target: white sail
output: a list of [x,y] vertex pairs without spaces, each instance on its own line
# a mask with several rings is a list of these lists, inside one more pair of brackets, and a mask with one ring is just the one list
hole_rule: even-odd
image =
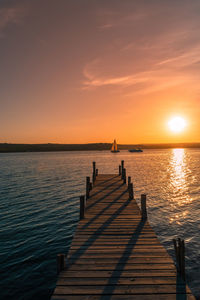
[[114,142],[114,151],[117,151],[117,144],[115,139]]
[[117,146],[116,140],[115,139],[112,145],[111,151],[116,152],[118,151]]

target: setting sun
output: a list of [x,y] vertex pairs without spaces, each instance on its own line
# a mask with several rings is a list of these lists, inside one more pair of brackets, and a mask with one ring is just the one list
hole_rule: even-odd
[[171,131],[175,133],[179,133],[182,132],[185,128],[187,124],[185,119],[181,117],[177,116],[178,117],[174,117],[168,121],[168,126]]

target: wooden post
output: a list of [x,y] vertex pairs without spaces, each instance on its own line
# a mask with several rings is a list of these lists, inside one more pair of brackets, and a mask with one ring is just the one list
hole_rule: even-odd
[[89,190],[91,191],[92,189],[92,183],[90,182]]
[[185,280],[185,243],[183,239],[181,242],[181,275],[184,280]]
[[176,266],[177,270],[180,274],[180,275],[184,281],[185,279],[185,244],[183,239],[182,241],[179,237],[176,241],[176,239],[173,239],[174,246],[176,258]]
[[86,177],[86,201],[89,197],[90,187],[90,177]]
[[128,187],[129,193],[129,199],[131,199],[132,201],[133,197],[133,183],[129,183]]
[[123,172],[124,169],[124,160],[122,160],[121,163],[121,177],[122,181],[123,179],[124,170]]
[[96,178],[98,175],[98,169],[96,169]]
[[119,165],[119,177],[122,173],[121,168],[121,165]]
[[80,196],[80,220],[84,218],[85,210],[85,196]]
[[131,178],[132,177],[128,176],[128,186],[131,182]]
[[124,173],[124,169],[121,168],[121,179],[123,180]]
[[65,255],[63,254],[57,254],[57,274],[59,274],[63,269],[64,271],[65,265]]
[[93,183],[95,182],[96,178],[96,173],[93,173],[92,179]]
[[[176,239],[173,239],[174,249],[175,251],[176,263],[178,262],[178,252]],[[178,266],[177,265],[177,267],[178,267]]]
[[93,162],[93,184],[95,182],[96,178],[96,162]]
[[96,162],[93,162],[93,173],[96,174]]
[[124,167],[123,172],[123,179],[125,185],[126,183],[126,169]]
[[177,246],[178,250],[178,266],[179,264],[178,268],[181,275],[181,270],[182,272],[181,267],[181,259],[182,259],[181,255],[182,257],[181,252],[182,252],[181,245],[181,240],[179,237],[177,241],[178,247]]
[[142,194],[141,197],[141,208],[142,216],[142,220],[146,220],[147,218],[146,202],[146,194]]

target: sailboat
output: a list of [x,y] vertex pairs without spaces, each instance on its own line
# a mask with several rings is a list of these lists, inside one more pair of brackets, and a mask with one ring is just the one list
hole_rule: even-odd
[[115,139],[112,145],[111,152],[115,153],[120,152],[117,147],[117,144]]

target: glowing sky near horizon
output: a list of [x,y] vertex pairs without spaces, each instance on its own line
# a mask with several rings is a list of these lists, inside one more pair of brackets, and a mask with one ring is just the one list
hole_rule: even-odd
[[[112,142],[115,137],[119,143],[200,142],[199,132],[200,128],[200,90],[199,86],[200,68],[200,0],[194,0],[142,0],[138,1],[126,0],[28,0],[0,0],[0,142],[27,143],[67,143]],[[166,124],[175,114],[187,120],[187,128],[175,135]]]

